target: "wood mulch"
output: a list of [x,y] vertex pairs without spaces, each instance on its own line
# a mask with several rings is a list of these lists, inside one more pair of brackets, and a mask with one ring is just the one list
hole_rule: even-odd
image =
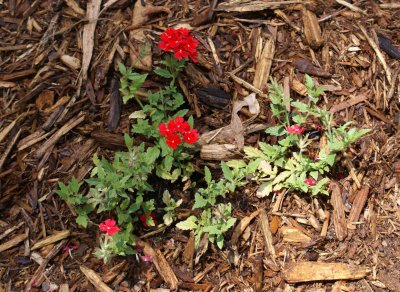
[[[177,1],[81,0],[0,0],[0,291],[168,291],[176,289],[182,291],[400,291],[400,167],[399,52],[396,47],[400,40],[400,5],[394,1],[317,1],[181,0]],[[245,107],[237,114],[244,122],[244,145],[256,145],[267,125],[273,125],[265,87],[271,76],[284,85],[285,94],[299,100],[305,97],[304,74],[308,74],[326,90],[321,101],[333,113],[336,124],[354,120],[355,127],[373,129],[342,154],[330,176],[330,197],[310,197],[297,194],[260,199],[255,196],[256,185],[249,185],[226,198],[233,204],[233,214],[239,224],[225,234],[225,244],[222,250],[211,244],[195,252],[191,235],[172,227],[161,231],[137,228],[140,239],[155,255],[151,264],[134,257],[116,257],[106,266],[93,255],[99,233],[96,227],[81,228],[75,223],[74,210],[54,193],[59,181],[66,182],[74,175],[81,182],[94,166],[91,160],[94,153],[111,158],[115,151],[124,149],[123,134],[130,131],[129,115],[138,108],[134,102],[122,104],[119,89],[118,60],[128,66],[135,61],[142,45],[150,45],[151,53],[135,65],[143,73],[154,69],[164,57],[157,45],[161,33],[169,26],[190,28],[200,42],[198,63],[188,63],[178,82],[203,139],[194,160],[197,170],[209,165],[216,177],[220,174],[219,161],[237,155],[237,144],[231,132],[209,140],[219,128],[230,125],[233,102],[255,92],[261,108],[256,118]],[[158,88],[163,81],[153,75],[144,85],[145,90]],[[189,213],[179,208],[176,215],[182,220]],[[171,191],[175,195],[182,194],[182,186]]]

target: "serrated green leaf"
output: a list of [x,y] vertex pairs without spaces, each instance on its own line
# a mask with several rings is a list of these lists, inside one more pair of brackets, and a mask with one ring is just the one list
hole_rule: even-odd
[[161,68],[156,68],[155,70],[154,68],[154,73],[155,73],[160,76],[166,78],[171,78],[173,77],[169,71]]
[[129,119],[144,119],[148,116],[142,111],[144,110],[138,110],[140,111],[136,111],[132,113],[131,114],[129,117]]
[[205,207],[207,205],[208,201],[209,200],[204,199],[203,196],[202,196],[198,193],[196,193],[195,196],[195,202],[192,208],[192,209],[201,208]]
[[231,170],[226,163],[222,161],[221,164],[221,166],[224,176],[228,181],[232,181],[233,179],[233,174]]
[[270,127],[264,131],[266,132],[264,133],[276,136],[281,136],[285,134],[286,133],[284,125],[281,125],[277,126]]
[[126,67],[121,62],[117,62],[117,65],[119,70],[122,75],[126,75]]
[[85,228],[86,228],[89,221],[89,219],[87,215],[85,214],[80,214],[76,219],[76,223],[81,226]]
[[262,198],[269,195],[272,191],[273,189],[273,185],[271,180],[260,185],[256,193],[256,195],[258,198]]
[[290,104],[295,107],[301,112],[304,112],[302,113],[308,112],[308,108],[307,104],[297,101],[293,102]]
[[196,225],[197,219],[195,216],[190,216],[184,221],[182,221],[177,224],[176,223],[176,227],[182,230],[192,230],[197,228],[197,223]]

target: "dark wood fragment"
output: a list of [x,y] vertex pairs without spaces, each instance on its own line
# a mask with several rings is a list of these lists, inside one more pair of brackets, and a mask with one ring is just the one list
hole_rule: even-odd
[[108,129],[111,131],[116,129],[118,125],[120,119],[121,111],[121,101],[119,87],[120,89],[120,82],[116,79],[112,79],[111,84],[110,105],[110,112],[108,120]]
[[391,42],[386,38],[382,35],[378,34],[379,46],[382,50],[386,52],[389,56],[393,58],[400,59],[400,51],[396,48],[398,47],[393,46]]
[[330,73],[312,64],[312,62],[308,60],[301,58],[297,58],[294,62],[299,71],[310,75],[322,77],[326,77],[327,78],[333,76]]
[[224,91],[220,89],[208,87],[209,88],[201,88],[199,89],[195,92],[198,99],[207,105],[222,109],[223,108],[229,104],[231,97],[229,94]]

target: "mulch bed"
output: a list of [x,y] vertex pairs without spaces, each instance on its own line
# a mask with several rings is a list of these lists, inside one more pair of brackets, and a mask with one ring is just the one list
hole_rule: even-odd
[[[385,1],[279,1],[275,2],[198,0],[154,1],[47,0],[0,0],[0,256],[0,291],[170,291],[388,291],[400,291],[400,198],[399,194],[400,166],[399,52],[396,47],[400,40],[400,4]],[[255,195],[257,184],[250,184],[225,198],[232,203],[233,214],[239,224],[226,233],[224,249],[220,250],[213,244],[204,244],[195,251],[192,235],[174,227],[147,229],[137,223],[137,239],[156,255],[150,264],[135,256],[116,257],[106,266],[92,254],[98,245],[99,229],[93,225],[84,230],[76,224],[74,210],[54,193],[59,181],[67,183],[73,175],[81,182],[93,168],[92,157],[94,153],[112,159],[114,151],[125,150],[123,134],[130,132],[129,114],[138,109],[134,101],[123,105],[120,94],[117,61],[129,66],[136,60],[142,45],[149,45],[152,53],[134,65],[139,72],[149,72],[159,64],[163,54],[157,45],[161,33],[171,26],[189,28],[200,42],[198,63],[189,63],[180,75],[179,86],[195,119],[195,126],[205,138],[212,131],[230,124],[234,102],[256,92],[261,109],[256,118],[244,108],[238,114],[244,122],[245,145],[254,145],[265,137],[263,130],[273,123],[265,87],[270,77],[275,77],[293,99],[305,98],[304,75],[309,74],[324,91],[321,101],[334,115],[334,123],[354,122],[354,127],[373,129],[341,154],[330,176],[330,197],[312,197],[295,194],[258,199]],[[220,144],[236,147],[232,136],[226,135],[197,145],[194,163],[199,172],[206,164],[217,178],[221,173],[219,160],[237,157],[235,151],[221,152]],[[186,198],[185,207],[191,209],[191,190],[183,191],[183,184],[160,186],[155,200],[160,199],[162,188],[169,187],[172,195]],[[152,74],[144,86],[144,92],[161,87],[164,81]],[[176,213],[181,221],[190,214],[189,209],[177,208]]]

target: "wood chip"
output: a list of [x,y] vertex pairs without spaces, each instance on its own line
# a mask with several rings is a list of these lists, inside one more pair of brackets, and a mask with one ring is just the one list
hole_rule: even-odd
[[280,229],[283,239],[283,241],[291,243],[305,243],[310,241],[311,239],[312,238],[308,236],[302,232],[297,228],[296,227],[282,226]]
[[352,206],[351,211],[348,217],[348,224],[352,224],[352,222],[357,222],[364,206],[367,201],[369,192],[369,187],[365,186],[363,188],[359,190],[355,196],[355,199]]
[[259,61],[257,62],[255,76],[254,74],[253,86],[261,90],[266,86],[269,80],[271,65],[272,67],[272,63],[275,53],[275,45],[277,32],[275,31],[271,37],[265,42],[264,48],[260,57]]
[[342,198],[341,190],[339,185],[337,182],[331,181],[332,194],[331,195],[331,203],[333,207],[333,219],[336,236],[339,241],[343,241],[346,238],[347,234],[347,226],[344,209]]
[[25,233],[16,236],[10,240],[0,245],[0,253],[17,245],[21,242],[25,240],[27,238],[27,234]]
[[82,272],[86,277],[94,286],[98,291],[103,292],[113,292],[114,290],[108,287],[101,279],[101,278],[95,271],[84,266],[80,266],[80,269]]
[[316,281],[348,280],[354,280],[363,278],[367,275],[367,271],[365,267],[361,266],[356,266],[343,263],[333,263],[311,262],[301,262],[297,263],[290,263],[286,265],[283,271],[283,276],[286,282],[290,283],[294,283]]
[[272,233],[271,233],[269,221],[266,213],[264,209],[262,209],[261,208],[259,217],[260,223],[260,227],[262,232],[265,245],[267,248],[268,252],[271,256],[273,261],[275,261],[276,256],[275,249],[273,244]]
[[68,237],[70,235],[70,231],[68,230],[62,230],[64,231],[57,232],[39,241],[32,246],[31,250],[35,250],[51,244],[64,239]]

